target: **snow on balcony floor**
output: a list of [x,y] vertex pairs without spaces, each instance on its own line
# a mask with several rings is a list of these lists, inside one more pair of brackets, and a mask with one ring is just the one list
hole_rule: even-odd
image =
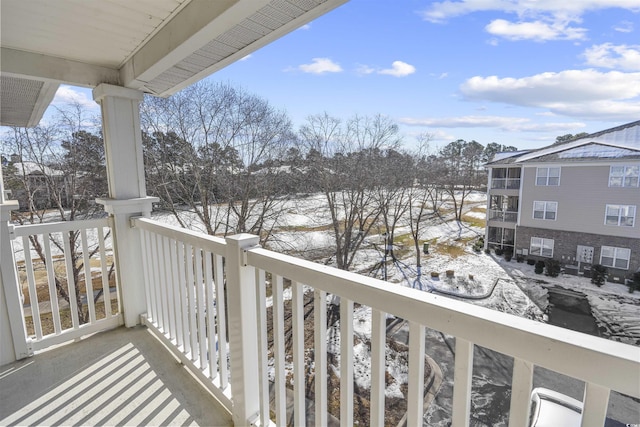
[[177,425],[232,426],[230,414],[208,393],[144,327],[122,328],[95,335],[82,341],[58,347],[24,360],[0,367],[0,425]]

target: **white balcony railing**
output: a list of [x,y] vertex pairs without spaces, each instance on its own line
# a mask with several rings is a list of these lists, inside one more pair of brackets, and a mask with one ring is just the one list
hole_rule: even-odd
[[[355,303],[370,307],[372,312],[371,343],[371,426],[384,426],[385,378],[385,317],[389,314],[408,320],[410,326],[407,407],[407,425],[422,425],[424,383],[425,327],[456,337],[452,423],[457,426],[469,425],[474,344],[514,357],[509,426],[527,426],[534,367],[539,366],[586,382],[582,426],[602,426],[605,420],[610,390],[640,399],[640,348],[634,347],[540,323],[306,261],[260,248],[256,236],[240,235],[223,240],[160,224],[148,219],[134,219],[134,226],[140,229],[144,246],[148,312],[143,320],[231,410],[236,424],[268,425],[272,408],[276,425],[285,425],[288,416],[292,416],[294,425],[305,425],[305,361],[310,349],[304,346],[304,298],[313,298],[314,369],[318,372],[327,372],[327,304],[333,302],[338,307],[340,323],[340,425],[353,425],[354,327],[352,314]],[[315,425],[327,425],[328,384],[324,380],[315,382]],[[275,405],[270,409],[268,367],[273,365]],[[293,390],[287,391],[285,363],[293,362]],[[285,348],[285,322],[292,323],[290,349]],[[287,395],[293,393],[293,414],[287,412]],[[290,305],[285,303],[285,284],[291,288]],[[267,324],[269,310],[273,322]],[[274,343],[267,349],[268,337]]]
[[520,188],[520,178],[493,178],[491,181],[491,189],[501,189],[516,190]]
[[489,209],[489,220],[499,221],[506,222],[512,222],[514,223],[517,222],[518,211],[506,211],[493,209]]
[[30,350],[35,351],[100,330],[116,326],[122,323],[115,279],[111,231],[108,218],[94,220],[57,222],[13,227],[14,248],[20,289],[25,304],[21,311],[26,325]]

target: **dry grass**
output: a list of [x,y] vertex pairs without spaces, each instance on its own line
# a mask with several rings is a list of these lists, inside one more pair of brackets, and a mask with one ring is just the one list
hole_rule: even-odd
[[[465,215],[462,217],[462,221],[473,227],[484,228],[486,227],[486,219],[484,218],[479,218],[475,216],[469,215]],[[480,212],[484,213],[487,211],[483,208],[474,208],[469,212]]]
[[278,231],[293,232],[303,232],[326,231],[332,231],[333,227],[330,223],[325,225],[315,226],[316,227],[308,226],[284,226],[278,227]]
[[465,254],[464,246],[453,244],[446,244],[439,244],[435,246],[434,251],[438,253],[449,255],[452,258],[456,258]]

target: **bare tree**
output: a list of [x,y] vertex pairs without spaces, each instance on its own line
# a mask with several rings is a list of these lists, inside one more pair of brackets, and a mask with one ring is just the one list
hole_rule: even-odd
[[300,140],[306,145],[308,163],[310,170],[309,174],[326,198],[330,214],[335,248],[336,263],[338,268],[348,270],[352,263],[355,255],[372,228],[376,225],[381,213],[374,190],[380,179],[374,163],[382,150],[395,149],[401,143],[397,126],[387,118],[379,115],[374,117],[362,117],[356,116],[344,122],[325,113],[309,117],[300,130]]
[[445,167],[445,172],[443,184],[443,188],[448,195],[454,206],[455,219],[461,222],[463,209],[467,196],[481,184],[483,180],[481,173],[481,163],[484,147],[475,141],[467,142],[463,140],[458,140],[450,143],[441,150],[438,157]]
[[283,209],[282,193],[278,189],[278,183],[284,171],[272,166],[274,159],[280,159],[295,140],[290,120],[284,112],[278,111],[261,98],[228,85],[200,82],[167,99],[147,98],[142,107],[142,121],[145,134],[145,156],[150,191],[162,199],[164,207],[172,213],[183,227],[200,228],[208,234],[228,234],[247,232],[259,235],[263,244],[269,238]]
[[410,232],[414,244],[417,273],[417,277],[415,283],[420,285],[422,270],[420,240],[423,231],[424,221],[429,213],[436,213],[438,208],[437,204],[442,198],[437,196],[442,192],[438,178],[437,162],[428,162],[429,152],[429,144],[432,137],[428,134],[419,135],[418,142],[418,148],[414,154],[415,162],[414,175],[414,182],[410,189],[408,196],[408,212]]
[[[95,198],[108,195],[103,143],[101,136],[90,132],[94,126],[88,125],[82,108],[77,103],[60,110],[51,124],[28,129],[24,128],[13,128],[13,134],[4,142],[14,155],[10,167],[7,171],[7,186],[16,196],[21,204],[21,212],[12,212],[12,220],[19,224],[34,224],[55,221],[69,221],[92,218],[104,215],[104,211],[94,203]],[[80,324],[89,321],[88,307],[83,303],[80,286],[84,263],[79,231],[70,231],[59,237],[54,234],[50,235],[50,242],[62,252],[66,243],[70,246],[70,261]],[[69,302],[70,289],[66,277],[56,272],[54,277],[56,289],[60,297]],[[44,247],[38,236],[30,236],[31,244],[44,266],[47,262]],[[99,250],[96,244],[93,248],[83,248],[89,251],[89,259]],[[87,292],[92,292],[91,278],[85,278]],[[93,296],[95,302],[101,294]],[[110,275],[114,272],[112,263]]]

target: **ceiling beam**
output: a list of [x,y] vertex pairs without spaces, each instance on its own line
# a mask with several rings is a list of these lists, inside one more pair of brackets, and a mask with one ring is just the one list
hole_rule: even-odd
[[7,76],[86,87],[94,87],[102,83],[106,83],[116,85],[120,85],[120,75],[118,70],[61,58],[2,47],[0,53],[0,73]]
[[144,90],[144,85],[158,76],[218,36],[234,26],[243,19],[268,4],[268,0],[219,0],[214,2],[200,1],[192,1],[188,4],[123,65],[121,69],[121,79],[124,86],[131,88]]

